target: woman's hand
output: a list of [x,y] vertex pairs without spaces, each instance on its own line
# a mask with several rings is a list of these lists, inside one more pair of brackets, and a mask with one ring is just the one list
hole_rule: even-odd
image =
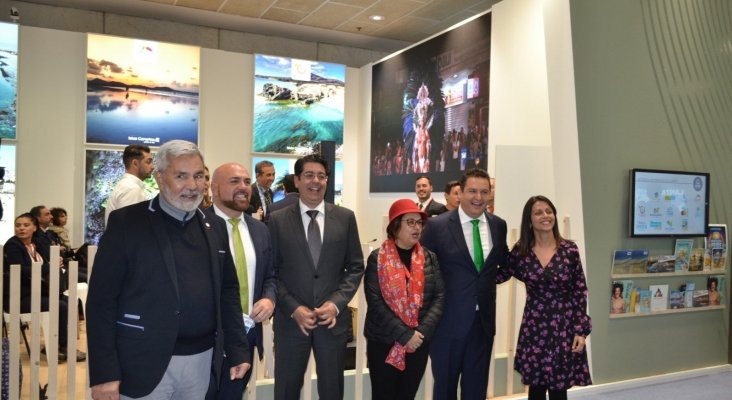
[[576,335],[574,338],[572,348],[572,352],[579,353],[583,351],[585,347],[585,343],[586,339],[582,336]]
[[405,347],[414,351],[422,345],[424,337],[419,331],[415,330],[413,335],[411,339],[406,343]]

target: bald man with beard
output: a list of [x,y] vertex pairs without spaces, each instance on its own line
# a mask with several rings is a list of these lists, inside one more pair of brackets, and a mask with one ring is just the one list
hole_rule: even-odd
[[[211,179],[213,206],[203,211],[208,216],[222,219],[226,222],[229,244],[236,264],[240,290],[240,297],[250,349],[257,347],[261,359],[263,354],[262,331],[262,322],[270,318],[273,313],[277,294],[270,235],[266,225],[246,214],[252,189],[250,174],[243,165],[235,163],[227,163],[216,168]],[[219,390],[215,391],[213,383],[209,398],[224,399],[241,399],[245,388],[251,376],[251,369],[242,380],[232,380],[222,377]],[[255,352],[251,351],[249,362],[253,361]],[[237,252],[242,252],[242,258],[237,257]],[[225,358],[224,368],[228,368],[228,363]]]

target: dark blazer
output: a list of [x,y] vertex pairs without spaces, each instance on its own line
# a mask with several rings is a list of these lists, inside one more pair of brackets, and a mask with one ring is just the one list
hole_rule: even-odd
[[[263,298],[269,298],[275,305],[277,298],[277,283],[275,277],[272,255],[272,249],[269,229],[261,222],[244,213],[244,220],[247,226],[252,240],[256,258],[255,277],[254,287],[249,289],[253,291],[253,302],[255,303]],[[263,339],[262,324],[257,322],[255,329],[257,336],[257,346],[260,359],[263,357]],[[213,206],[204,210],[203,213],[210,218],[224,219],[215,214]],[[223,234],[228,238],[228,228],[224,225]]]
[[[10,266],[16,264],[20,264],[20,278],[21,298],[31,297],[32,260],[24,244],[15,235],[7,240],[3,248],[3,255],[4,259],[3,268],[3,303],[6,310],[9,306],[10,290],[9,281],[10,283]],[[49,265],[46,258],[44,258],[42,268],[42,276],[48,277],[49,271]],[[43,295],[48,297],[48,280],[41,283]],[[36,251],[43,256],[36,246]]]
[[274,324],[275,334],[303,336],[295,320],[290,317],[297,307],[304,305],[312,309],[320,306],[327,301],[332,301],[339,310],[336,326],[330,331],[335,335],[346,332],[350,323],[350,312],[347,305],[358,289],[364,270],[363,256],[355,217],[352,211],[329,203],[325,203],[323,242],[318,265],[314,266],[310,253],[300,211],[300,205],[297,203],[272,214],[269,223],[273,246],[274,261],[278,285],[278,297]]
[[297,203],[298,203],[300,197],[298,192],[292,192],[290,193],[286,193],[285,197],[279,201],[275,202],[270,205],[268,214],[265,217],[265,223],[267,223],[269,219],[271,213]]
[[392,345],[395,341],[405,345],[412,338],[415,329],[424,335],[424,340],[427,344],[432,338],[443,312],[444,299],[445,293],[444,286],[436,255],[424,247],[425,258],[424,271],[424,283],[423,302],[419,314],[417,328],[409,328],[389,307],[384,299],[378,279],[378,257],[379,249],[374,250],[369,256],[364,279],[364,289],[368,307],[364,327],[364,335],[367,339]]
[[428,217],[436,216],[444,213],[448,211],[445,205],[436,201],[433,198],[427,205],[423,210],[427,213]]
[[[259,193],[258,183],[254,182],[251,186],[251,192],[250,205],[246,212],[246,213],[250,215],[256,212],[259,208],[263,206]],[[265,213],[265,217],[266,215],[268,213]]]
[[437,328],[436,335],[447,338],[462,338],[467,334],[473,321],[477,304],[479,308],[480,320],[486,336],[493,336],[495,332],[495,323],[496,273],[498,265],[506,265],[508,250],[506,242],[507,226],[504,220],[492,214],[486,213],[493,245],[491,250],[486,256],[482,271],[478,273],[471,258],[460,223],[458,209],[428,220],[420,243],[436,253],[445,285],[446,297],[442,319]]
[[[120,393],[130,397],[139,397],[149,394],[161,379],[171,359],[178,334],[179,305],[178,282],[173,253],[166,229],[163,212],[157,198],[116,210],[110,214],[106,230],[101,238],[92,273],[87,301],[87,326],[90,384],[94,385],[117,380],[121,380]],[[250,357],[241,314],[236,273],[227,238],[220,234],[224,222],[219,218],[209,218],[199,210],[191,223],[199,224],[207,240],[212,269],[211,274],[214,287],[217,332],[214,348],[213,370],[218,383],[220,375],[224,348],[232,366],[247,362]]]

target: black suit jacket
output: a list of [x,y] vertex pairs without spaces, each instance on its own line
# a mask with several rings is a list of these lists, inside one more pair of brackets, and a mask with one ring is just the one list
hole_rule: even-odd
[[358,289],[364,270],[363,256],[355,217],[352,211],[325,202],[323,241],[318,265],[314,266],[310,253],[300,211],[300,204],[296,203],[271,215],[269,226],[273,244],[274,261],[278,284],[278,299],[275,315],[274,327],[276,335],[303,336],[295,320],[290,317],[297,307],[303,305],[311,309],[317,308],[327,301],[332,301],[339,310],[336,326],[330,331],[335,335],[345,333],[349,326],[350,312],[347,305]]
[[[30,298],[31,294],[32,262],[31,257],[23,243],[16,236],[12,236],[5,244],[3,248],[3,256],[4,260],[3,267],[3,297],[5,310],[9,309],[10,289],[10,266],[16,264],[20,265],[20,278],[21,298]],[[48,296],[49,289],[48,284],[49,265],[46,258],[44,258],[42,268],[42,276],[46,278],[45,282],[42,282],[42,291],[44,296]],[[40,254],[36,246],[36,251]]]
[[426,248],[436,253],[445,284],[446,297],[443,314],[435,335],[435,341],[441,338],[463,338],[469,330],[475,315],[478,304],[480,319],[486,336],[493,336],[495,332],[495,309],[496,287],[495,279],[498,265],[504,266],[507,261],[508,250],[506,242],[507,226],[504,220],[492,214],[486,213],[493,246],[486,256],[481,272],[477,272],[469,251],[460,223],[458,209],[428,220],[421,241]]
[[[247,214],[251,215],[257,211],[261,207],[263,207],[261,198],[259,194],[259,190],[258,183],[254,182],[251,186],[251,192],[250,205],[246,212]],[[265,212],[265,218],[268,212],[269,211]]]
[[[262,222],[258,221],[246,214],[243,214],[245,222],[249,231],[255,251],[256,260],[255,273],[255,281],[253,287],[248,288],[252,290],[254,304],[262,298],[269,298],[275,305],[277,300],[277,285],[275,277],[272,255],[272,248],[269,230]],[[257,323],[255,327],[257,338],[257,346],[260,359],[263,357],[263,341],[262,323]],[[204,210],[203,213],[210,218],[218,218],[224,220],[216,214],[213,206]],[[224,225],[223,234],[228,237],[228,228]]]
[[425,213],[427,213],[428,217],[436,216],[444,213],[448,211],[445,205],[436,201],[433,198],[427,205],[424,209]]
[[284,198],[278,201],[271,204],[268,212],[264,219],[264,223],[268,223],[271,213],[275,212],[275,211],[283,209],[291,205],[298,203],[299,199],[299,192],[292,192],[286,194]]
[[[111,213],[105,232],[101,238],[92,273],[87,301],[87,328],[90,382],[92,386],[116,380],[121,380],[120,392],[129,397],[139,397],[149,394],[161,380],[171,358],[178,333],[179,304],[178,281],[172,248],[166,232],[163,212],[157,198],[116,210]],[[220,234],[224,222],[219,218],[211,218],[198,211],[191,222],[199,224],[207,240],[215,298],[216,321],[217,329],[214,350],[213,369],[218,383],[221,372],[224,348],[232,366],[249,361],[249,352],[241,314],[236,273],[227,238]]]

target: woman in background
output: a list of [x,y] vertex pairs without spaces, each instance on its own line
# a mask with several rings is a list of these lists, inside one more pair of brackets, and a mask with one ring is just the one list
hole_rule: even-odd
[[533,196],[527,202],[523,210],[520,237],[510,253],[508,265],[497,272],[497,283],[505,282],[512,276],[525,283],[527,296],[515,357],[515,368],[522,376],[522,382],[529,387],[529,400],[546,399],[547,390],[551,400],[567,399],[567,389],[577,385],[590,385],[591,381],[585,348],[585,340],[591,330],[591,318],[586,314],[587,290],[585,278],[577,246],[572,242],[561,238],[556,222],[556,208],[549,199],[543,196]]
[[389,210],[388,239],[369,255],[364,281],[365,294],[368,306],[363,336],[367,337],[367,357],[369,365],[373,399],[388,400],[414,399],[425,371],[429,350],[429,342],[441,317],[444,303],[444,286],[435,254],[421,246],[419,242],[424,224],[427,220],[427,214],[418,208],[412,199],[402,199],[393,203]]
[[[10,267],[16,264],[20,266],[20,313],[30,313],[31,301],[31,292],[32,262],[42,262],[41,272],[43,277],[41,285],[41,311],[49,311],[49,279],[50,265],[37,250],[36,245],[33,241],[33,234],[37,229],[37,220],[29,213],[25,213],[16,217],[14,225],[15,236],[8,239],[3,248],[4,263],[3,267],[4,278],[3,283],[5,311],[8,309],[10,296]],[[65,361],[67,357],[67,332],[68,310],[67,298],[61,294],[59,298],[58,333],[59,361]],[[85,353],[77,351],[76,357],[77,361],[83,361],[86,357]]]
[[210,191],[210,173],[208,167],[204,165],[204,172],[205,170],[204,179],[205,179],[204,186],[204,190],[203,197],[199,206],[199,208],[204,209],[209,208],[213,204]]
[[59,207],[55,207],[50,210],[52,217],[52,224],[47,228],[54,232],[61,239],[62,243],[68,251],[72,248],[69,236],[69,231],[66,227],[67,223],[67,213],[65,209]]

